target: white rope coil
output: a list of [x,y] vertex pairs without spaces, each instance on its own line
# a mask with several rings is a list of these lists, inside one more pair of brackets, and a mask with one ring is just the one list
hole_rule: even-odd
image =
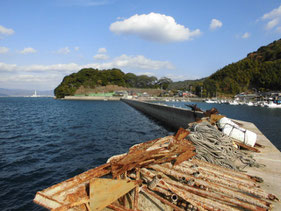
[[191,132],[187,138],[194,143],[196,147],[196,151],[197,155],[195,157],[198,159],[204,160],[208,162],[229,168],[237,170],[241,170],[247,166],[261,167],[251,156],[246,153],[240,150],[235,148],[231,139],[209,123],[207,122],[202,122],[200,123],[196,123],[192,125],[189,129]]

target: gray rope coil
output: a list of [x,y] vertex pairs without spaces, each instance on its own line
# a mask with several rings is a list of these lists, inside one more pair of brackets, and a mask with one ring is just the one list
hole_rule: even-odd
[[242,171],[246,166],[257,167],[261,166],[248,154],[240,150],[235,148],[231,139],[231,138],[224,134],[216,128],[207,122],[203,122],[199,123],[195,123],[188,129],[192,132],[186,137],[195,144],[196,148],[196,154],[195,158],[209,162],[215,164],[236,170]]

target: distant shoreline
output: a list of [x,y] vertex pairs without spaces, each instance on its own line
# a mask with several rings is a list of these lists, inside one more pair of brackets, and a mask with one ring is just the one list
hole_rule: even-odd
[[121,97],[114,97],[98,96],[65,96],[65,97],[61,99],[66,100],[97,100],[97,101],[99,100],[108,101],[106,100],[111,101],[119,101]]
[[[123,97],[117,97],[99,96],[65,96],[65,97],[60,99],[65,100],[87,100],[100,101],[98,100],[105,101],[121,101],[119,100]],[[177,101],[190,102],[188,101],[195,102],[200,102],[204,101],[204,98],[184,98],[166,97],[140,97],[139,100],[148,101],[167,101],[165,100],[172,101]]]

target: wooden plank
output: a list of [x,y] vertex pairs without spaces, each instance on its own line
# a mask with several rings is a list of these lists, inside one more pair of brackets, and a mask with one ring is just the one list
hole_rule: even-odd
[[178,165],[184,161],[185,161],[196,155],[196,153],[191,151],[187,151],[185,152],[184,152],[181,154],[176,158],[176,163],[175,161],[174,165]]
[[260,150],[259,150],[254,147],[249,146],[243,143],[238,141],[234,141],[236,145],[238,145],[240,148],[255,152],[260,153]]
[[179,141],[183,139],[188,135],[190,134],[190,132],[182,128],[179,128],[179,129],[176,134],[175,137],[175,139]]
[[109,179],[99,178],[95,178],[90,181],[90,205],[91,211],[97,211],[101,210],[109,205],[113,202],[133,189],[138,185],[138,181],[128,180],[119,180]]

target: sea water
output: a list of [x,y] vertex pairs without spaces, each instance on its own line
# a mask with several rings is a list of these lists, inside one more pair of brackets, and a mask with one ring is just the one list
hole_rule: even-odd
[[[51,98],[0,98],[0,210],[45,210],[32,202],[33,198],[37,192],[104,163],[110,156],[127,152],[132,145],[142,142],[169,135],[174,132],[163,126],[156,121],[142,114],[121,101],[73,101],[55,100]],[[281,128],[280,124],[281,116],[281,110],[255,107],[197,103],[198,107],[205,110],[215,106],[220,112],[231,118],[254,122],[253,123],[281,150]],[[171,102],[167,104],[182,107],[186,107],[184,102]]]
[[42,190],[46,188],[106,162],[109,157],[118,154],[127,152],[130,146],[142,142],[165,136],[171,133],[154,121],[146,117],[123,102],[99,101],[71,101],[55,100],[51,98],[0,98],[0,210],[45,210],[32,202],[37,191]]

